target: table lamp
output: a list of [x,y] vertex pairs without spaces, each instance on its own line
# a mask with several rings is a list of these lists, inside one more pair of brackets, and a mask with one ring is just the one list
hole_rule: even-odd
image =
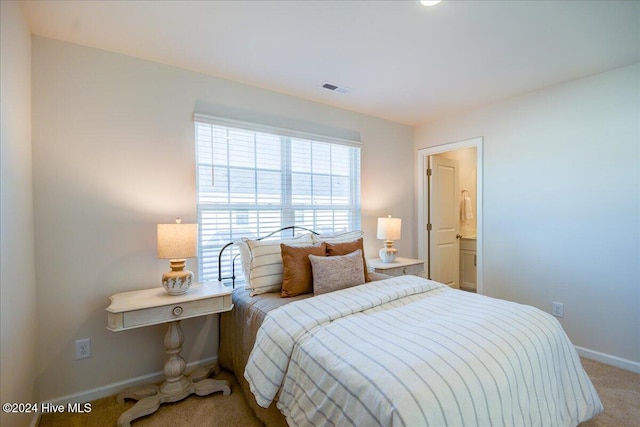
[[157,224],[157,256],[161,259],[169,259],[171,270],[163,274],[162,279],[162,283],[165,290],[171,295],[180,295],[186,293],[193,281],[193,273],[188,270],[184,270],[186,258],[197,257],[197,248],[198,224],[182,224],[179,216],[174,224]]
[[387,218],[378,218],[377,231],[377,238],[384,241],[384,247],[379,252],[380,259],[386,263],[394,262],[397,256],[398,252],[397,248],[393,248],[393,240],[399,240],[401,236],[401,218],[392,218],[390,214]]

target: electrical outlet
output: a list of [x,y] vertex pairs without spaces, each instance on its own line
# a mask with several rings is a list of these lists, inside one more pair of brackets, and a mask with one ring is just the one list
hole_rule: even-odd
[[76,360],[79,359],[87,358],[91,356],[91,341],[90,337],[85,339],[77,340],[75,342],[75,352]]
[[552,315],[561,318],[565,317],[564,316],[564,307],[563,303],[557,302],[552,302]]

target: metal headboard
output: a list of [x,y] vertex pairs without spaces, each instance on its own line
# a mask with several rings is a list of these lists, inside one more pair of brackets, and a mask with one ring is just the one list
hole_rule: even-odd
[[[223,254],[226,249],[234,245],[234,242],[229,242],[222,247],[219,253],[218,258],[218,282],[222,282],[223,280],[230,279],[232,280],[232,288],[235,289],[235,262],[239,254],[236,254],[232,259],[232,272],[231,276],[222,277],[221,267]],[[319,233],[301,226],[291,225],[292,226],[287,226],[272,232],[262,237],[254,239],[258,241],[266,239],[284,231],[288,230],[292,230],[292,236],[296,236],[295,235],[296,230],[300,230],[309,232],[315,235],[319,235]]]

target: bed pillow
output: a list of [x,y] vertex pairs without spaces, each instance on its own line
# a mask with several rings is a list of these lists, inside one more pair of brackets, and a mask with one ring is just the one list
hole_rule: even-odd
[[334,256],[345,255],[353,252],[359,249],[362,254],[362,260],[364,272],[365,282],[369,282],[372,280],[369,278],[366,260],[364,254],[363,242],[363,238],[361,237],[356,240],[337,243],[326,242],[326,252],[327,256]]
[[322,242],[309,246],[290,246],[286,244],[281,244],[281,251],[284,269],[283,272],[283,278],[281,292],[281,297],[290,297],[313,292],[313,279],[311,263],[309,259],[309,255],[324,257],[326,252],[326,244]]
[[280,245],[282,243],[292,246],[308,246],[313,244],[310,233],[304,235],[286,240],[282,240],[260,241],[247,239],[242,239],[247,246],[247,250],[245,256],[248,256],[248,263],[243,262],[243,266],[248,266],[248,271],[245,271],[246,288],[251,290],[251,296],[269,292],[280,292],[282,284],[283,274],[283,264]]
[[354,231],[342,232],[337,233],[316,235],[313,236],[314,242],[319,242],[323,241],[329,243],[336,243],[351,242],[363,237],[364,233],[365,232],[358,230]]
[[321,256],[309,255],[310,262],[312,267],[313,283],[313,289],[314,295],[318,295],[334,291],[351,287],[365,283],[362,259],[362,251],[359,249],[347,255],[325,257]]
[[249,282],[251,267],[251,252],[249,249],[247,242],[248,239],[243,238],[243,239],[239,241],[234,243],[239,249],[243,275],[244,275],[246,286],[245,284],[245,288],[249,289]]

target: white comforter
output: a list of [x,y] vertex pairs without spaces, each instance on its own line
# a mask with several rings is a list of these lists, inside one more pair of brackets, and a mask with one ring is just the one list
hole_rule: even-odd
[[259,405],[266,408],[278,394],[278,407],[293,426],[538,426],[574,426],[603,411],[601,402],[572,345],[555,318],[535,308],[454,290],[438,283],[413,276],[401,276],[291,303],[270,312],[260,329],[244,374]]

